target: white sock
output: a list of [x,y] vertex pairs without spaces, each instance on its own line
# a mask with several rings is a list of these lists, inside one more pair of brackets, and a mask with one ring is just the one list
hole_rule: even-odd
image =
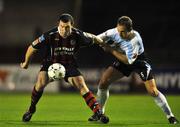
[[167,118],[171,118],[169,117],[174,116],[173,113],[172,113],[167,101],[164,95],[159,91],[158,92],[158,96],[156,97],[154,97],[155,103],[162,109],[165,114],[166,114]]
[[102,112],[104,115],[106,103],[108,98],[109,98],[109,89],[99,89],[98,87],[97,96],[97,100],[101,107],[102,111]]

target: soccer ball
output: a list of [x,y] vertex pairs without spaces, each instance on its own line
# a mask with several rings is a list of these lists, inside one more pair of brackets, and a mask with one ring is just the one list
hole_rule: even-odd
[[66,70],[65,69],[65,68],[62,64],[58,63],[53,63],[53,64],[49,66],[48,71],[48,75],[50,79],[55,80],[59,80],[65,77]]

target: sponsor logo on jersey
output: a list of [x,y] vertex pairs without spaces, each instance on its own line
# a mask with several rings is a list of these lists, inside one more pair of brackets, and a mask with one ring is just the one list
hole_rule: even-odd
[[59,41],[59,38],[55,38],[55,41]]
[[60,55],[73,55],[74,53],[74,48],[60,47],[56,48],[55,48],[54,52],[55,56]]

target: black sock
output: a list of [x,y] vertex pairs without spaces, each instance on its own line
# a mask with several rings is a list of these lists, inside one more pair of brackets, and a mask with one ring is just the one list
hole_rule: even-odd
[[29,109],[30,111],[33,110],[35,110],[33,109],[37,106],[36,105],[41,97],[43,93],[43,91],[36,91],[35,86],[34,86],[31,97],[31,105]]

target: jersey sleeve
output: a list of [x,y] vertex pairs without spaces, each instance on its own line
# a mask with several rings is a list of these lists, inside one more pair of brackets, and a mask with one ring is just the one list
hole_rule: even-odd
[[106,43],[107,43],[111,40],[113,33],[112,35],[112,30],[108,30],[98,35],[98,37],[99,37]]
[[84,47],[92,45],[94,42],[94,40],[92,36],[88,36],[90,35],[85,32],[79,31],[79,39],[80,47]]
[[38,49],[42,48],[46,43],[48,40],[47,33],[42,34],[38,39],[38,42],[35,41],[31,44],[33,48]]

